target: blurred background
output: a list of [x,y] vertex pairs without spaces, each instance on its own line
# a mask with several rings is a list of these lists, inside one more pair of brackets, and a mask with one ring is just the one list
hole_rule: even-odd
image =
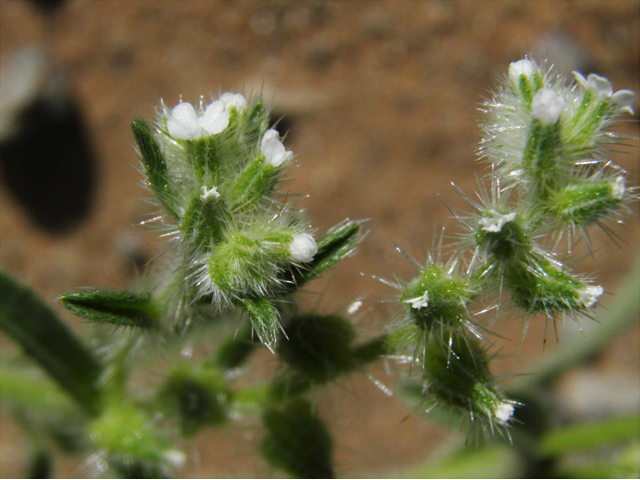
[[[415,272],[390,243],[390,239],[422,263],[437,231],[454,226],[444,202],[458,212],[468,207],[450,186],[451,181],[471,195],[485,166],[476,162],[478,106],[510,64],[528,54],[539,60],[547,58],[562,71],[596,72],[610,79],[615,89],[640,90],[640,2],[631,0],[569,1],[392,0],[362,1],[177,1],[1,0],[0,11],[0,267],[32,286],[48,300],[78,287],[126,287],[162,247],[137,224],[156,210],[146,202],[128,122],[136,115],[151,117],[161,97],[167,105],[226,92],[262,92],[286,138],[285,145],[297,154],[288,191],[309,196],[297,200],[320,233],[346,218],[369,219],[369,233],[357,255],[336,268],[329,280],[315,284],[302,302],[324,313],[340,311],[357,298],[380,299],[395,293],[362,274],[409,278]],[[423,462],[459,436],[459,431],[432,426],[428,418],[417,414],[403,422],[408,412],[401,399],[387,397],[362,375],[317,395],[320,408],[335,438],[338,476],[386,475]],[[640,332],[637,326],[587,366],[562,379],[556,392],[566,418],[637,409],[640,404]],[[259,430],[230,428],[199,435],[185,450],[195,458],[182,473],[189,476],[241,477],[278,475],[255,456]],[[596,263],[588,257],[574,267],[580,272],[593,272],[607,293],[614,293],[631,268],[640,239],[637,203],[623,226],[614,227],[620,248],[601,231],[593,231]],[[505,357],[493,366],[499,376],[526,372],[537,360],[579,337],[572,325],[559,325],[559,345],[550,331],[543,349],[544,321],[533,322],[518,355],[514,355],[523,325],[499,325]],[[24,460],[18,427],[4,414],[0,418],[0,476],[21,476]],[[362,332],[377,331],[396,309],[373,300],[365,302],[357,321]],[[631,184],[639,185],[640,145],[636,138],[613,160],[629,171]],[[86,476],[84,469],[70,459],[57,472],[63,476]],[[619,133],[640,137],[637,116],[617,127]],[[80,321],[60,311],[74,328],[83,329]],[[393,383],[380,369],[373,374],[385,383]],[[603,310],[616,299],[609,294],[601,301]],[[13,348],[6,337],[0,337],[2,348]],[[581,321],[587,335],[593,321]]]

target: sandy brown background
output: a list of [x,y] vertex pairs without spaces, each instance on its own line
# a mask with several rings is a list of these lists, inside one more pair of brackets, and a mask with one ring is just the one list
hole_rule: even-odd
[[[377,298],[394,294],[359,273],[389,277],[394,273],[407,278],[413,270],[388,242],[390,238],[421,261],[437,229],[450,220],[442,199],[455,209],[466,206],[449,186],[451,181],[470,194],[483,167],[476,163],[474,149],[479,137],[475,108],[510,62],[529,52],[548,49],[559,58],[569,40],[582,49],[581,60],[612,81],[614,87],[640,91],[640,1],[573,1],[236,1],[66,1],[55,17],[45,17],[28,2],[0,0],[0,68],[19,46],[42,45],[63,64],[84,116],[96,156],[98,179],[90,215],[76,228],[63,235],[50,235],[34,225],[0,180],[0,265],[50,298],[80,286],[126,286],[134,277],[130,252],[150,258],[158,249],[150,235],[131,236],[153,208],[139,200],[147,194],[137,185],[140,179],[128,124],[135,113],[150,117],[160,97],[172,106],[181,94],[190,99],[223,91],[262,91],[291,126],[286,145],[298,155],[290,191],[310,195],[298,201],[321,232],[345,218],[368,218],[370,232],[358,255],[337,268],[330,283],[313,286],[322,295],[319,310],[334,311],[359,296]],[[438,450],[451,434],[430,426],[428,420],[418,416],[402,423],[406,411],[399,400],[387,398],[362,376],[318,396],[336,439],[336,461],[339,476],[381,475],[420,462]],[[188,464],[183,474],[190,476],[269,476],[277,474],[252,456],[260,430],[228,428],[221,432],[205,433],[185,449],[196,453],[200,461]],[[637,204],[625,228],[615,230],[627,243],[619,249],[600,232],[594,232],[597,265],[586,259],[577,270],[594,271],[607,292],[614,292],[631,267],[639,238]],[[640,345],[637,327],[588,369],[639,389]],[[8,416],[0,416],[0,477],[20,476],[24,457],[19,432]],[[498,373],[524,372],[535,358],[555,350],[555,339],[542,351],[542,322],[532,328],[518,357],[497,365]],[[364,330],[383,323],[394,309],[371,301],[360,321]],[[638,185],[638,140],[633,140],[628,154],[615,157]],[[64,462],[60,475],[83,476],[88,472],[70,460]],[[521,326],[517,325],[500,330],[513,340],[504,351],[513,352]],[[626,123],[618,131],[639,136],[638,123]],[[603,299],[603,309],[616,298],[610,296]],[[77,328],[79,321],[62,313]]]

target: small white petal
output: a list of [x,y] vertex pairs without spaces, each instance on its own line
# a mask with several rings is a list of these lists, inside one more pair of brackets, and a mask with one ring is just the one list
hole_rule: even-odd
[[213,102],[208,106],[203,115],[198,122],[201,128],[211,135],[222,132],[228,125],[229,121],[229,112],[226,110],[223,102],[219,100]]
[[534,63],[527,59],[523,59],[510,64],[508,72],[509,77],[514,84],[518,85],[520,81],[520,77],[523,75],[528,78],[532,76],[535,70],[535,66]]
[[531,113],[532,117],[539,120],[545,124],[553,124],[557,122],[566,105],[566,101],[561,94],[551,89],[543,88],[538,91],[532,100]]
[[498,423],[503,425],[507,423],[513,415],[514,407],[512,404],[505,402],[501,402],[497,407],[494,414]]
[[247,101],[241,94],[225,93],[220,97],[220,101],[222,101],[226,110],[230,110],[233,106],[239,111],[245,109],[247,106]]
[[619,176],[614,179],[611,182],[612,194],[615,198],[620,199],[624,198],[625,190],[625,179],[623,176]]
[[186,140],[194,138],[198,132],[198,117],[194,108],[189,102],[181,102],[172,109],[170,114],[167,119],[167,128],[169,133],[173,138]]
[[587,79],[580,73],[576,71],[574,71],[572,72],[577,81],[583,88],[587,89],[588,87]]
[[485,231],[492,232],[499,232],[506,223],[513,221],[516,217],[516,213],[502,214],[493,209],[490,211],[491,217],[483,217],[479,222],[481,229]]
[[412,308],[417,309],[423,308],[428,306],[428,293],[426,290],[425,292],[422,296],[411,299],[405,300],[404,303],[406,303],[410,304]]
[[299,234],[294,236],[289,246],[289,253],[294,261],[305,263],[311,261],[318,250],[317,245],[312,235],[306,233],[304,234]]
[[168,450],[163,452],[163,456],[166,462],[172,467],[177,469],[183,466],[186,460],[186,456],[184,453],[177,450]]
[[603,293],[603,287],[599,286],[586,286],[578,291],[579,297],[579,301],[583,304],[585,308],[589,308],[596,304],[599,298]]
[[605,77],[600,76],[596,74],[589,74],[587,77],[587,89],[595,93],[597,97],[602,98],[606,98],[612,95],[613,92],[611,84]]
[[625,111],[633,115],[634,113],[632,106],[634,102],[636,96],[634,92],[629,90],[624,89],[616,92],[611,96],[612,101],[615,102],[620,110]]
[[205,201],[210,199],[214,200],[220,197],[220,195],[215,186],[208,190],[206,186],[202,186],[201,190],[202,192],[200,196],[200,200]]
[[279,139],[278,131],[271,129],[266,131],[262,139],[260,147],[261,152],[265,157],[266,163],[277,167],[289,161],[293,157],[293,153],[286,150],[284,146]]

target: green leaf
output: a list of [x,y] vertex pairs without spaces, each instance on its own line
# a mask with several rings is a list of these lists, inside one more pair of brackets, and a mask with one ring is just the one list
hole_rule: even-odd
[[331,229],[317,240],[318,251],[314,256],[313,260],[305,265],[305,269],[292,268],[285,273],[284,285],[291,285],[290,291],[295,291],[301,288],[303,284],[318,277],[325,271],[329,269],[345,258],[353,254],[358,244],[363,237],[362,232],[362,225],[363,221],[357,221],[345,220]]
[[127,291],[94,290],[86,292],[75,292],[64,294],[57,299],[66,309],[81,317],[92,321],[128,327],[153,328],[157,327],[159,323],[156,305],[151,296],[150,292],[134,293]]
[[443,458],[431,458],[421,466],[400,472],[394,472],[384,476],[406,478],[521,478],[523,471],[523,463],[516,450],[506,445],[494,444],[488,447],[476,449],[467,447],[460,448]]
[[0,328],[22,346],[26,353],[34,359],[76,400],[92,414],[97,414],[100,409],[100,392],[98,386],[98,380],[102,369],[98,362],[40,297],[27,287],[22,285],[5,273],[0,271]]
[[298,399],[285,405],[281,410],[269,409],[263,414],[263,422],[266,429],[266,433],[260,445],[260,450],[262,454],[271,465],[284,470],[291,475],[298,478],[333,478],[334,474],[331,457],[332,453],[332,440],[328,431],[322,421],[315,415],[309,402]]
[[636,416],[609,419],[604,421],[590,422],[584,422],[576,425],[572,425],[550,432],[541,439],[539,446],[539,455],[544,456],[552,456],[583,451],[595,448],[605,447],[613,444],[637,439],[640,435],[640,416]]
[[0,369],[0,405],[4,407],[32,410],[38,414],[54,417],[64,414],[78,413],[77,406],[59,386],[34,368],[29,370],[15,366]]
[[353,253],[362,237],[361,233],[363,221],[355,221],[345,220],[331,229],[317,240],[318,250],[311,264],[311,269],[305,273],[305,280],[309,280],[316,277]]
[[248,313],[252,323],[253,330],[257,335],[260,340],[270,351],[274,352],[279,324],[279,315],[277,310],[269,300],[265,299],[252,300],[246,299],[241,299],[240,302]]
[[165,207],[175,218],[179,218],[173,200],[174,196],[171,190],[171,185],[166,162],[159,145],[154,138],[151,130],[151,126],[145,119],[134,119],[131,124],[132,132],[139,151],[140,159],[145,169],[151,188]]

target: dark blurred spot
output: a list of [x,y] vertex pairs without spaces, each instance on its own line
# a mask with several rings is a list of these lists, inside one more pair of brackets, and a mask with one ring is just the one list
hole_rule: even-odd
[[61,8],[65,1],[66,0],[30,0],[34,5],[45,14],[54,14],[57,10]]
[[76,104],[68,95],[62,72],[46,54],[37,50],[26,50],[15,55],[1,76],[0,117],[0,163],[7,188],[26,210],[34,222],[52,233],[61,233],[78,224],[89,212],[95,180],[94,162],[84,122]]
[[134,50],[130,47],[125,45],[121,45],[113,50],[110,58],[112,67],[124,73],[128,72],[133,65],[134,61]]
[[307,50],[306,57],[307,64],[312,68],[318,70],[327,68],[338,59],[338,53],[333,45],[328,42],[322,41],[317,41]]

